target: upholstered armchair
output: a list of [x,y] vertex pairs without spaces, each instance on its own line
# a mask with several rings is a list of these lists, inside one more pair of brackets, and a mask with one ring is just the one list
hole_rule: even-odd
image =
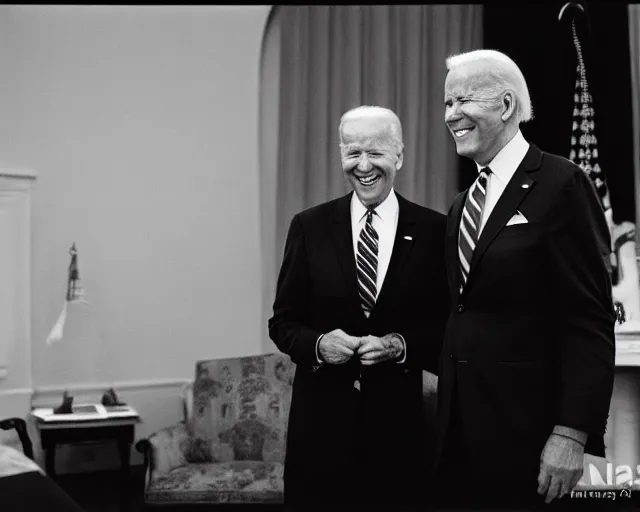
[[161,430],[138,442],[135,448],[144,455],[146,468],[145,505],[212,503],[281,503],[283,499],[283,470],[288,417],[291,398],[291,388],[295,366],[287,355],[277,353],[258,356],[201,361],[196,364],[194,386],[188,386],[184,392],[190,396],[185,400],[185,420]]
[[[174,425],[162,429],[136,444],[136,449],[144,455],[146,470],[144,497],[146,506],[177,504],[252,503],[283,503],[283,470],[288,417],[295,366],[286,355],[277,353],[260,356],[202,361],[196,363],[194,381],[185,385],[182,391],[184,420]],[[423,390],[426,438],[430,457],[433,451],[437,377],[423,371]]]

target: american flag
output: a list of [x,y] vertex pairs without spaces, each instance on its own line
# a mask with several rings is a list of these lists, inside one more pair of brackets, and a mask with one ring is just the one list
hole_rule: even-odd
[[[595,120],[593,99],[588,86],[584,54],[578,35],[576,27],[576,21],[574,16],[571,23],[573,41],[577,59],[576,77],[574,93],[573,123],[572,127],[571,144],[569,159],[578,165],[593,182],[600,198],[610,230],[613,231],[613,224],[610,198],[606,183],[605,177],[599,164],[598,153],[598,143],[595,131]],[[619,262],[620,247],[631,240],[635,240],[635,230],[631,230],[614,239],[611,255],[611,267],[612,279],[614,286],[621,278],[621,270]],[[614,300],[614,306],[619,324],[625,322],[625,311],[621,302]]]

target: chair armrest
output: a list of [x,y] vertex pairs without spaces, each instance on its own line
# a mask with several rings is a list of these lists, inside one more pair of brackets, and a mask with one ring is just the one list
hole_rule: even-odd
[[151,445],[147,438],[139,439],[135,444],[135,448],[139,453],[143,455],[144,466],[145,468],[145,472],[151,472],[154,470],[152,446]]
[[144,462],[148,480],[152,480],[176,468],[187,464],[185,453],[189,446],[190,436],[187,430],[186,422],[183,421],[175,425],[161,429],[147,438],[139,440],[135,445],[136,450],[144,456]]
[[181,397],[183,408],[183,419],[188,422],[191,417],[193,406],[193,386],[194,382],[191,381],[184,384],[181,390]]
[[17,432],[22,446],[23,452],[29,459],[34,460],[33,449],[32,443],[28,434],[25,420],[20,418],[15,417],[2,420],[0,420],[0,429],[5,430],[15,429]]

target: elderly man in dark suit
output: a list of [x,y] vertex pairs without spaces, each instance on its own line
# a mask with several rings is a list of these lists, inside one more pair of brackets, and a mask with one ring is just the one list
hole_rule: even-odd
[[444,256],[445,215],[410,202],[394,191],[394,181],[403,164],[402,126],[396,114],[385,108],[364,106],[344,113],[339,128],[343,173],[355,192],[296,214],[291,222],[269,327],[270,336],[281,351],[289,355],[297,365],[293,388],[285,466],[285,503],[292,505],[351,505],[368,503],[402,505],[420,497],[424,485],[415,466],[427,467],[421,455],[424,441],[422,398],[422,369],[436,372],[449,303]]
[[445,88],[445,121],[455,141],[458,154],[475,160],[479,174],[474,184],[455,199],[447,216],[447,262],[453,309],[446,328],[438,384],[438,430],[441,449],[437,467],[444,487],[458,490],[451,496],[464,497],[471,507],[482,501],[494,505],[543,505],[570,493],[582,475],[584,452],[604,457],[603,435],[607,420],[614,377],[614,313],[609,272],[610,237],[603,210],[591,181],[581,169],[567,159],[544,152],[525,140],[518,126],[533,116],[525,79],[516,64],[504,54],[489,50],[479,50],[448,58]]

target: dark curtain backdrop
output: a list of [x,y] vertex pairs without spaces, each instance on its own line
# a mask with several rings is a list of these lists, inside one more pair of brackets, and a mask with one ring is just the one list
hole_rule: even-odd
[[[534,3],[529,1],[512,4],[486,4],[484,10],[484,47],[503,51],[513,58],[521,69],[527,81],[532,99],[535,119],[521,126],[524,136],[543,150],[569,157],[572,126],[573,98],[577,62],[569,18],[560,23],[557,16],[565,2]],[[595,113],[595,134],[598,139],[599,159],[608,186],[615,224],[624,221],[635,222],[634,146],[629,37],[628,4],[620,2],[587,2],[581,2],[586,9],[587,16],[577,18],[578,35],[582,44],[588,81],[593,98]],[[475,177],[475,167],[466,161],[461,169],[460,188],[465,189]]]

